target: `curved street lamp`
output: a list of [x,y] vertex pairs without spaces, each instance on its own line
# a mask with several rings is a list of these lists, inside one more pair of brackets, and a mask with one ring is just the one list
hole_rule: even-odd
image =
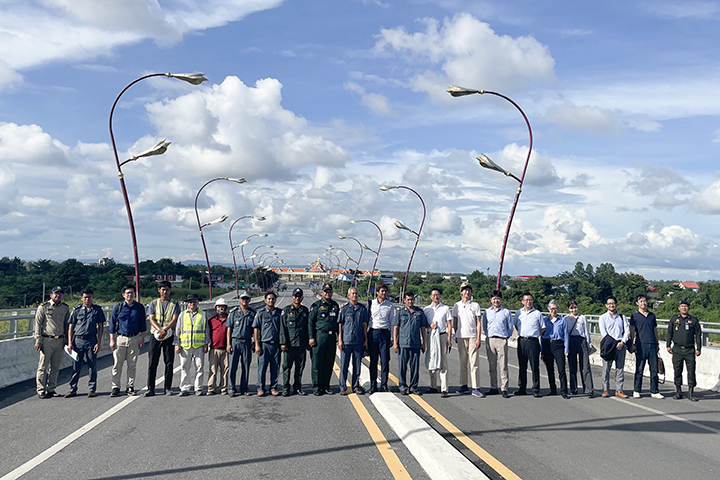
[[250,215],[246,215],[240,217],[233,222],[229,230],[229,238],[234,267],[235,280],[236,292],[236,298],[239,298],[239,282],[237,269],[236,258],[234,251],[239,245],[233,245],[232,236],[232,230],[236,223],[242,219],[249,218],[260,221],[264,221],[267,219],[263,216],[258,217]]
[[244,246],[248,244],[253,237],[267,237],[269,234],[252,234],[246,238],[243,242],[236,246],[241,248],[241,253],[243,260],[246,276],[246,281],[248,285],[248,289],[251,290],[249,273],[247,264],[247,260],[244,255]]
[[211,183],[222,180],[229,181],[241,184],[247,181],[243,178],[219,177],[208,181],[197,192],[194,205],[199,231],[206,260],[209,291],[209,300],[212,300],[212,283],[209,258],[203,234],[203,228],[210,225],[223,222],[229,218],[225,215],[213,221],[202,224],[200,222],[199,214],[197,205],[199,196],[204,188]]
[[381,229],[378,224],[370,220],[365,219],[363,220],[355,220],[351,219],[350,222],[354,224],[359,223],[370,223],[375,226],[378,230],[380,236],[380,240],[379,245],[376,252],[368,247],[363,243],[363,248],[375,253],[375,258],[371,272],[371,276],[368,284],[368,288],[366,293],[366,297],[370,300],[370,291],[373,277],[379,256],[383,241],[383,234]]
[[330,245],[328,248],[329,251],[335,250],[339,250],[343,252],[346,256],[346,261],[342,272],[343,274],[343,279],[341,285],[342,288],[342,283],[344,283],[344,276],[346,271],[347,273],[347,266],[349,261],[351,261],[354,263],[359,263],[352,259],[347,252],[343,248]]
[[[341,265],[340,258],[331,251],[327,251],[324,255],[328,257],[330,261],[330,276],[333,280],[333,282],[337,287],[337,278],[333,278],[332,275],[332,271],[335,266],[336,266],[339,271],[341,269]],[[333,259],[334,256],[334,261]]]
[[395,221],[395,226],[400,229],[408,231],[416,235],[416,239],[414,245],[408,264],[405,275],[403,286],[401,293],[401,302],[402,302],[406,288],[410,267],[418,244],[426,216],[426,207],[424,201],[418,192],[409,187],[400,185],[392,186],[380,185],[379,190],[386,191],[393,189],[405,189],[412,192],[420,199],[423,210],[423,215],[418,232],[416,232],[409,228],[399,221]]
[[[256,251],[260,248],[275,248],[271,245],[260,245],[256,247],[255,247],[251,253],[251,256],[247,258],[252,259],[253,269],[255,276],[256,280],[256,284],[260,285],[260,283],[258,279],[256,263],[255,264],[254,258],[258,258],[262,255],[260,254],[256,254]],[[265,286],[263,281],[261,287],[264,291],[265,290]]]
[[521,177],[519,178],[510,172],[504,169],[488,158],[485,154],[481,154],[477,159],[482,167],[499,172],[514,179],[519,183],[511,210],[503,241],[496,285],[496,289],[500,290],[500,285],[505,252],[513,219],[522,189],[532,151],[533,143],[533,137],[530,123],[526,115],[517,103],[508,97],[499,93],[493,91],[469,89],[456,86],[450,86],[447,92],[456,97],[477,94],[489,94],[497,96],[504,99],[509,102],[519,111],[523,118],[528,129],[529,139],[529,147]]
[[355,273],[353,276],[353,281],[351,282],[351,286],[353,286],[357,284],[357,277],[359,269],[360,264],[362,260],[363,250],[364,250],[363,245],[361,242],[354,237],[346,236],[338,236],[339,239],[349,239],[353,240],[357,242],[360,248],[360,254]]
[[159,73],[153,73],[138,78],[130,83],[118,94],[113,103],[110,111],[109,120],[109,130],[120,183],[129,223],[133,250],[135,273],[136,297],[140,302],[139,269],[139,263],[138,252],[134,222],[123,174],[121,167],[125,164],[143,157],[158,155],[165,153],[170,143],[164,139],[153,147],[120,163],[113,131],[113,114],[120,97],[133,85],[147,78],[159,76],[165,76],[182,80],[194,85],[198,85],[207,80],[203,73],[185,74]]

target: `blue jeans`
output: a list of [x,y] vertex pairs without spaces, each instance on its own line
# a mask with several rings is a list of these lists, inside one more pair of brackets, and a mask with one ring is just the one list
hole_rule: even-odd
[[341,369],[339,379],[340,391],[347,389],[346,383],[351,356],[353,361],[353,372],[352,376],[351,389],[354,390],[360,387],[359,382],[359,377],[362,365],[363,344],[347,345],[346,343],[341,353]]
[[96,355],[93,351],[95,340],[91,341],[87,341],[76,336],[73,340],[73,349],[78,355],[78,361],[73,361],[73,373],[70,382],[70,387],[71,391],[76,392],[78,388],[78,384],[83,363],[87,363],[89,376],[88,387],[88,391],[92,392],[96,391],[97,372],[96,367]]
[[280,355],[280,351],[278,343],[269,344],[264,342],[262,345],[262,350],[263,354],[259,357],[258,364],[258,391],[264,391],[267,370],[268,364],[270,369],[270,389],[277,391],[278,383],[278,374]]
[[[401,392],[409,387],[413,391],[417,390],[419,379],[419,368],[420,348],[401,347],[399,355],[399,385]],[[410,379],[409,386],[406,377],[408,365],[410,370]]]
[[634,380],[634,391],[640,393],[642,388],[643,374],[646,362],[649,364],[650,374],[650,389],[651,393],[659,393],[658,365],[657,356],[658,358],[657,344],[653,343],[638,343],[636,345],[636,368]]
[[252,357],[251,341],[249,340],[242,342],[235,338],[231,338],[231,342],[232,350],[230,367],[228,377],[228,393],[235,393],[237,368],[240,363],[241,367],[241,372],[240,385],[238,391],[240,393],[244,393],[248,391],[248,381],[249,373]]
[[370,365],[369,363],[370,379],[370,384],[371,388],[376,386],[378,359],[380,360],[381,374],[380,373],[381,380],[380,384],[382,388],[387,386],[389,370],[390,350],[390,331],[386,329],[371,329],[368,333]]

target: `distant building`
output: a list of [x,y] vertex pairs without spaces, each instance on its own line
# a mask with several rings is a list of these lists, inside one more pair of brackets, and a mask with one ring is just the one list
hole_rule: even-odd
[[695,282],[679,282],[673,284],[679,286],[679,288],[683,290],[686,289],[690,289],[694,292],[698,292],[699,290],[699,285]]
[[542,278],[546,278],[544,276],[538,275],[522,275],[518,276],[512,277],[512,280],[517,280],[524,281],[538,277]]

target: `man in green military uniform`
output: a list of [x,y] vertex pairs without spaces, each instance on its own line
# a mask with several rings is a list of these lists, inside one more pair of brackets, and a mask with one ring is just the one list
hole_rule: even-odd
[[683,362],[687,365],[687,374],[689,390],[688,398],[693,401],[699,401],[694,395],[694,389],[696,385],[695,370],[695,357],[699,356],[701,352],[702,340],[701,327],[697,318],[689,314],[690,304],[686,301],[681,301],[678,309],[681,313],[672,317],[669,322],[666,347],[668,352],[673,355],[672,359],[674,372],[674,382],[677,389],[673,399],[683,399],[682,384]]
[[55,390],[60,366],[63,356],[65,343],[65,335],[67,330],[70,314],[68,305],[62,301],[64,292],[60,286],[56,286],[52,290],[49,301],[38,306],[35,316],[35,325],[34,329],[35,349],[40,352],[36,378],[37,390],[38,397],[42,399],[52,398],[57,395]]
[[[284,308],[281,314],[279,340],[282,356],[282,361],[284,388],[282,395],[287,397],[293,394],[306,395],[302,390],[302,375],[305,367],[306,351],[309,347],[308,321],[309,313],[308,308],[301,304],[304,294],[302,288],[296,288],[292,295],[292,304]],[[294,365],[294,382],[292,391],[290,384],[290,376]]]
[[339,309],[339,304],[332,299],[333,289],[331,284],[325,283],[321,292],[321,300],[316,301],[311,307],[309,315],[309,344],[312,349],[312,379],[314,395],[332,394],[329,387],[336,355],[336,350],[338,326],[337,322]]

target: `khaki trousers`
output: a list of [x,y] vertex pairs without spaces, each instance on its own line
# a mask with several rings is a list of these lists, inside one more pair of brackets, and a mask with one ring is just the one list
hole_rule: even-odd
[[498,389],[497,374],[498,362],[500,366],[501,384],[501,390],[507,391],[509,386],[508,363],[508,339],[504,338],[491,337],[486,339],[486,350],[489,367],[489,373],[491,389]]
[[203,347],[185,349],[181,348],[179,353],[181,370],[180,371],[180,390],[186,392],[190,392],[194,382],[194,386],[195,392],[202,392],[203,385],[204,365],[204,356]]
[[42,347],[39,353],[39,360],[36,377],[36,387],[37,393],[41,395],[47,392],[54,393],[56,388],[59,369],[64,353],[64,349],[65,341],[64,337],[58,339],[42,337]]
[[430,384],[431,388],[437,388],[437,378],[440,377],[441,391],[447,392],[448,388],[448,383],[447,379],[448,371],[447,346],[449,340],[449,336],[446,332],[440,335],[440,344],[441,366],[439,370],[429,372],[430,378]]
[[111,370],[112,379],[111,380],[111,385],[113,389],[120,388],[123,363],[127,362],[127,388],[134,388],[134,384],[136,371],[137,358],[139,353],[139,348],[140,334],[130,337],[119,335],[115,335],[116,347],[113,353],[114,363]]
[[208,392],[216,390],[218,386],[222,392],[227,392],[227,376],[229,369],[228,352],[224,349],[217,349],[211,348],[208,353],[209,365],[210,372],[208,384]]
[[460,386],[468,386],[468,363],[470,366],[470,379],[472,389],[480,389],[479,360],[479,352],[475,345],[476,341],[476,338],[457,338],[460,363]]

